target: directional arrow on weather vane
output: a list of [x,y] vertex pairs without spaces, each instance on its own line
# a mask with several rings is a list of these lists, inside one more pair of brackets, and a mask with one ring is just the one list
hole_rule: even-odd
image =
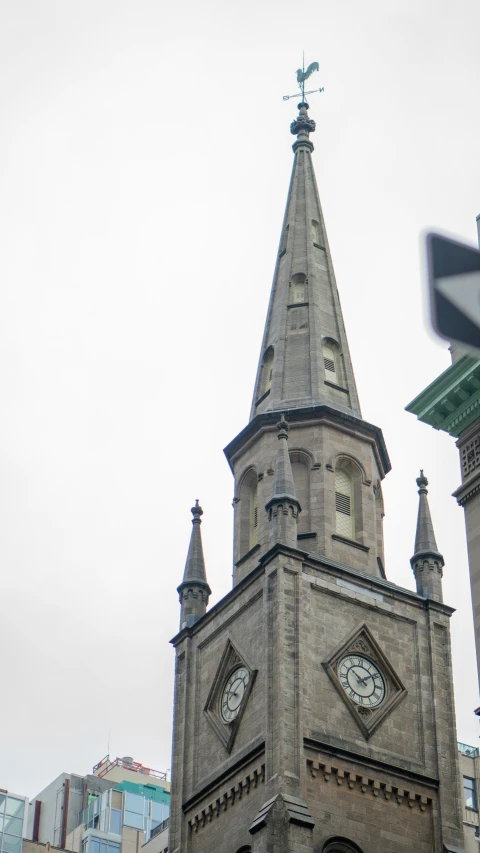
[[440,336],[463,347],[474,351],[475,355],[480,356],[480,251],[474,248],[437,234],[431,232],[427,237],[427,253],[431,315],[434,328]]

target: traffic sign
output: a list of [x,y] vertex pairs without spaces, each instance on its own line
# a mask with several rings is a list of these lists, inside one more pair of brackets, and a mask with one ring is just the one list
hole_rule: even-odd
[[480,251],[470,246],[431,232],[427,237],[427,255],[430,296],[431,318],[435,330],[440,336],[465,348],[474,351],[475,355],[480,355]]

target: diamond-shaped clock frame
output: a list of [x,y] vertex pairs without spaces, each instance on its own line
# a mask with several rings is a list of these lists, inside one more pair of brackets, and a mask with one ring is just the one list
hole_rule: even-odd
[[[253,687],[258,670],[254,669],[248,661],[245,655],[228,639],[226,644],[218,667],[204,708],[204,712],[209,722],[229,754],[233,747],[240,723]],[[245,667],[249,672],[249,680],[236,718],[230,723],[225,723],[220,714],[220,699],[222,690],[228,677],[233,670],[241,666]]]
[[[323,666],[340,696],[349,710],[367,741],[380,724],[406,696],[407,691],[399,677],[365,623],[363,623],[335,648],[327,660],[323,661]],[[341,684],[338,674],[338,663],[347,654],[358,654],[363,655],[378,666],[384,678],[386,690],[385,699],[376,708],[368,708],[356,704],[347,694]]]

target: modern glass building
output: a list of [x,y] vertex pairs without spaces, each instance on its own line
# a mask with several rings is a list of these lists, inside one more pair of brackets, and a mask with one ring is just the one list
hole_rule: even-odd
[[[107,834],[121,835],[123,826],[143,831],[143,844],[150,839],[152,834],[169,816],[169,792],[163,788],[150,784],[137,784],[127,781],[122,781],[114,789],[105,791],[99,795],[90,794],[88,804],[79,815],[79,825],[84,825],[85,830],[94,829]],[[83,842],[83,853],[119,853],[116,848],[98,847],[99,838],[89,835]]]
[[[165,773],[148,768],[129,757],[111,759],[107,755],[93,769],[92,773],[85,776],[64,773],[51,782],[30,804],[28,836],[35,842],[46,843],[77,853],[135,853],[161,831],[169,817],[170,787]],[[20,853],[16,849],[5,853]]]
[[5,791],[0,793],[0,853],[21,853],[22,849],[22,840],[25,834],[28,799]]

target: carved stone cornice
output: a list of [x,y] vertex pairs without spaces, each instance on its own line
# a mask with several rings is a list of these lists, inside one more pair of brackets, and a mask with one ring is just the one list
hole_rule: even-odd
[[465,506],[480,490],[480,469],[477,474],[470,478],[451,494],[456,498],[457,502],[460,506]]
[[324,761],[306,758],[307,767],[312,777],[321,777],[327,784],[331,780],[335,784],[350,790],[359,790],[364,794],[369,795],[389,801],[396,802],[400,805],[404,804],[412,808],[419,808],[420,812],[425,812],[427,808],[432,806],[433,801],[432,797],[411,788],[389,783],[369,775],[361,775],[346,766],[342,766],[337,762],[331,764]]
[[[391,465],[381,429],[353,415],[325,404],[318,404],[298,408],[284,409],[284,414],[290,425],[291,429],[298,425],[306,423],[313,425],[321,424],[336,427],[342,431],[366,440],[372,444],[376,459],[383,476],[390,471]],[[233,464],[237,456],[244,451],[261,432],[276,429],[279,411],[273,410],[256,415],[240,433],[224,448],[224,453],[233,473]]]
[[196,832],[204,827],[214,819],[219,817],[220,813],[231,807],[244,796],[248,795],[252,787],[256,788],[259,784],[263,784],[265,779],[265,765],[262,763],[232,785],[224,789],[220,795],[209,802],[200,810],[188,819],[188,824],[191,831]]

